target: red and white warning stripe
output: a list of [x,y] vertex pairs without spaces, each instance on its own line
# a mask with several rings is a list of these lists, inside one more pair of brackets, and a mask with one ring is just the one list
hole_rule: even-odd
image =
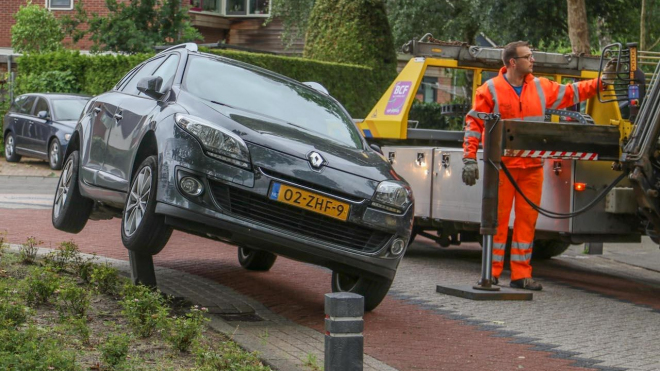
[[593,161],[598,160],[598,154],[596,153],[575,152],[561,151],[548,151],[526,150],[518,150],[506,149],[503,154],[503,156],[512,157],[537,158],[546,158],[569,159],[584,160]]

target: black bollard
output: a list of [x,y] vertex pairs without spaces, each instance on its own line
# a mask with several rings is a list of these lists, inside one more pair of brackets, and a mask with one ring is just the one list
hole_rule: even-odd
[[364,341],[363,337],[364,323],[363,319],[364,311],[364,297],[357,294],[342,292],[325,295],[325,344],[324,371],[363,371],[363,357]]

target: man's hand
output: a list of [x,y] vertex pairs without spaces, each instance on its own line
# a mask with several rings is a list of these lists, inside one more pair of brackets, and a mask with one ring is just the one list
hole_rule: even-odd
[[606,64],[603,70],[602,77],[601,81],[607,85],[611,85],[614,84],[617,74],[617,65],[618,61],[617,58],[611,58]]
[[468,158],[463,158],[464,167],[462,173],[462,179],[465,184],[469,186],[472,186],[476,184],[476,180],[479,179],[479,174],[478,165],[476,159]]

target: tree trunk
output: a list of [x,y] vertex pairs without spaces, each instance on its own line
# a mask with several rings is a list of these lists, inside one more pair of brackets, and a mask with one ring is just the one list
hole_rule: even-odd
[[587,21],[585,0],[567,0],[568,16],[568,25],[569,37],[573,53],[578,54],[590,54],[588,23]]
[[645,0],[641,1],[640,23],[640,33],[639,46],[639,50],[645,50],[645,40],[646,36],[645,27]]

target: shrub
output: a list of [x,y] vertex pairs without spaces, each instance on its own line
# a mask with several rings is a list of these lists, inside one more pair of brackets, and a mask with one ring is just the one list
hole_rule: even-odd
[[140,337],[150,337],[156,329],[161,326],[168,313],[165,300],[161,295],[159,291],[153,291],[145,286],[128,284],[124,286],[124,298],[120,303],[123,308],[122,313],[126,318],[133,332]]
[[[451,116],[442,114],[442,105],[434,102],[424,103],[425,102],[414,101],[409,114],[409,120],[419,121],[418,122],[417,128],[424,129],[431,129],[446,130],[461,131],[463,128],[464,117],[466,112],[456,115]],[[456,105],[456,107],[461,107],[461,105]],[[469,106],[465,106],[469,111]]]
[[101,357],[103,364],[113,367],[118,365],[125,361],[127,356],[131,339],[127,334],[119,334],[117,335],[112,335],[108,336],[100,348],[101,353]]
[[53,272],[49,270],[39,268],[41,269],[35,269],[25,280],[27,288],[25,293],[26,299],[29,305],[37,305],[47,303],[60,285],[60,278]]
[[26,322],[31,313],[30,308],[25,306],[19,295],[19,291],[15,288],[16,283],[12,281],[8,281],[6,284],[0,285],[0,328],[10,328],[19,326]]
[[26,242],[26,243],[21,245],[19,249],[19,254],[22,261],[27,264],[33,264],[36,260],[37,255],[38,251],[38,246],[42,244],[42,241],[38,241],[33,237],[29,237]]
[[77,245],[72,241],[65,242],[62,242],[55,250],[48,253],[44,258],[47,265],[59,271],[65,270],[75,264],[82,259]]
[[91,270],[89,282],[93,285],[98,292],[110,295],[114,295],[118,293],[118,290],[120,279],[118,272],[116,269],[106,264],[101,265],[94,265]]
[[205,326],[209,319],[205,318],[204,314],[207,310],[196,305],[192,307],[188,313],[184,316],[168,318],[165,322],[165,340],[176,350],[183,352],[188,351],[193,343],[195,341],[200,337]]
[[216,350],[206,347],[200,347],[195,351],[196,359],[196,363],[199,371],[232,370],[267,371],[271,370],[270,367],[263,365],[255,352],[251,353],[244,351],[235,343],[230,341],[219,344],[220,349]]
[[25,6],[20,6],[19,11],[13,15],[17,22],[11,28],[11,45],[16,52],[21,53],[40,53],[54,51],[62,48],[62,42],[64,34],[59,22],[52,12],[42,6],[34,4],[29,0]]
[[0,329],[0,370],[23,370],[38,371],[61,370],[76,371],[82,368],[75,363],[75,354],[68,350],[63,349],[62,345],[59,340],[49,336],[46,330],[38,328],[34,326],[29,326],[25,329],[18,330],[14,329]]
[[88,291],[83,288],[78,286],[70,282],[63,285],[54,292],[57,294],[56,306],[61,319],[72,316],[73,317],[84,318],[90,306],[90,295]]

